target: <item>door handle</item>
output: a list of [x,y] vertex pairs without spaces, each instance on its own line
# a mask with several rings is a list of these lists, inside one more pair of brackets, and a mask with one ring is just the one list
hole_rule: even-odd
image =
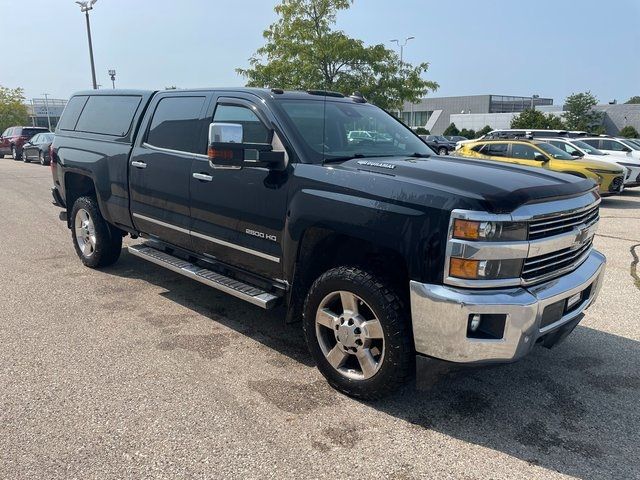
[[136,161],[132,161],[131,164],[133,166],[140,169],[143,169],[147,167],[147,164],[144,162]]
[[193,178],[197,179],[201,181],[211,182],[213,179],[214,178],[210,175],[202,173],[194,173],[192,174]]

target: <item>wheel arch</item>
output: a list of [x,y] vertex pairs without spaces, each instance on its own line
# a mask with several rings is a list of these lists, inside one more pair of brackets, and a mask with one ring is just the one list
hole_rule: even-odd
[[402,300],[408,302],[409,290],[409,264],[406,258],[397,250],[363,238],[322,226],[312,226],[305,230],[298,244],[297,252],[292,281],[292,287],[289,291],[287,321],[291,322],[300,319],[306,294],[314,281],[323,273],[332,268],[340,266],[356,266],[378,276],[382,276],[389,281]]
[[95,184],[93,180],[90,176],[80,173],[72,171],[64,173],[65,202],[67,209],[67,226],[71,229],[71,214],[75,201],[82,196],[92,196],[96,198],[101,213],[103,213]]

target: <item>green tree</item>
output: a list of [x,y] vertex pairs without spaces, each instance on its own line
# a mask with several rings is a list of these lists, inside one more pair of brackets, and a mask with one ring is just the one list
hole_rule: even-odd
[[480,137],[485,135],[494,130],[491,126],[487,125],[480,130],[476,132],[476,137],[474,138],[480,138]]
[[526,109],[511,120],[511,128],[526,129],[564,129],[565,127],[562,121],[559,117],[552,114],[545,114],[537,110]]
[[7,128],[14,125],[23,125],[27,123],[28,119],[28,113],[26,105],[24,104],[25,98],[23,94],[23,90],[19,88],[12,89],[0,86],[0,134]]
[[437,82],[426,80],[422,77],[430,65],[425,62],[415,66],[401,61],[395,52],[380,45],[366,46],[362,41],[348,36],[345,32],[333,29],[338,11],[348,9],[354,0],[282,0],[274,9],[280,18],[263,32],[266,44],[259,48],[249,60],[249,68],[235,70],[247,79],[247,86],[305,90],[318,89],[337,91],[346,95],[358,91],[373,103],[388,110],[399,110],[405,101],[416,102],[430,91],[437,90]]
[[625,102],[625,104],[640,104],[640,96],[632,96],[630,99]]
[[460,130],[456,127],[455,123],[452,122],[445,130],[443,133],[444,136],[456,136],[460,134]]
[[626,126],[620,130],[619,136],[627,138],[639,138],[640,136],[639,132],[632,126],[628,125],[629,126]]
[[469,139],[473,139],[476,138],[476,133],[473,129],[469,129],[463,128],[459,133],[460,135]]
[[602,124],[602,113],[592,109],[597,103],[597,98],[588,91],[583,93],[572,94],[565,100],[565,113],[564,117],[567,128],[571,130],[589,131],[594,129]]
[[428,135],[430,134],[429,130],[428,130],[423,127],[419,127],[415,129],[415,133],[419,135]]

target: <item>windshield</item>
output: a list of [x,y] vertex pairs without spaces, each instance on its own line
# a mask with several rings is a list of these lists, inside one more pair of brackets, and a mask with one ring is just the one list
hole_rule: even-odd
[[623,139],[618,140],[633,150],[637,150],[636,151],[640,150],[640,147],[631,141],[630,141]]
[[547,143],[540,142],[536,144],[537,147],[555,159],[566,160],[575,160],[572,156],[560,149],[554,146]]
[[573,140],[572,139],[571,144],[587,153],[588,154],[601,156],[606,155],[601,151],[585,142],[578,140]]
[[40,141],[46,142],[50,142],[53,141],[54,135],[55,134],[44,134],[40,137]]
[[283,99],[279,103],[289,124],[303,140],[311,162],[320,163],[326,160],[356,157],[380,157],[385,156],[426,155],[433,154],[430,148],[408,128],[383,110],[370,104],[363,104],[329,101]]

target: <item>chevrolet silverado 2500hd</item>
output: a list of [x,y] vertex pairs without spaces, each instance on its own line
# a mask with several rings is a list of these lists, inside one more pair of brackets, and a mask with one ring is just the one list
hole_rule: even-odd
[[605,258],[591,246],[599,217],[599,194],[593,181],[543,170],[484,160],[436,156],[410,129],[357,94],[349,97],[325,91],[291,92],[240,88],[178,91],[84,91],[72,96],[60,120],[51,152],[54,203],[63,208],[77,254],[88,268],[106,267],[119,259],[124,235],[146,239],[128,247],[129,253],[266,309],[282,304],[287,308],[287,321],[302,319],[307,345],[321,372],[336,389],[359,398],[376,398],[393,391],[412,374],[416,361],[429,364],[435,359],[462,364],[509,362],[521,358],[537,344],[552,346],[571,332],[596,297],[603,278]]

